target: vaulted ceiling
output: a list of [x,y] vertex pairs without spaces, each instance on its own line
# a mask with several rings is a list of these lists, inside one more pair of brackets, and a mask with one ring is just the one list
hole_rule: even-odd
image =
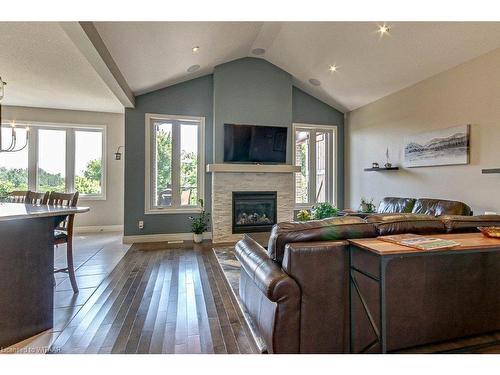
[[92,66],[66,34],[57,22],[0,22],[0,75],[7,84],[2,104],[6,105],[111,112],[123,112],[123,106]]
[[[235,23],[213,22],[156,22],[134,23],[130,22],[110,23],[96,23],[97,29],[133,91],[138,94],[211,72],[215,65],[246,56],[254,56],[251,51],[256,48],[265,48],[265,53],[259,56],[292,74],[298,87],[343,110],[351,110],[364,105],[494,49],[500,48],[500,23],[416,22],[402,22],[388,23],[391,27],[390,34],[382,37],[377,32],[377,22],[243,22]],[[193,73],[187,73],[188,66],[199,64],[201,69]],[[338,65],[338,71],[334,73],[329,72],[329,65]],[[309,79],[317,79],[321,86],[314,86],[309,83]],[[196,54],[191,51],[194,46],[201,47]]]
[[[125,101],[116,94],[118,86],[129,88],[136,95],[211,73],[216,65],[247,56],[263,58],[290,73],[298,87],[343,111],[352,110],[500,47],[500,23],[462,22],[390,22],[390,33],[382,37],[377,32],[377,22],[95,22],[92,27],[105,50],[103,61],[113,62],[110,71],[118,71],[122,81],[112,87],[109,79],[95,61],[97,55],[80,45],[80,39],[59,23],[0,23],[0,74],[8,83],[3,104],[116,112],[122,112]],[[255,55],[252,51],[257,48],[265,50],[263,54]],[[198,70],[187,72],[192,65],[200,65]],[[335,73],[328,70],[332,64],[338,68]],[[311,79],[318,81],[320,86],[309,83]],[[197,52],[191,51],[194,46],[200,46]]]

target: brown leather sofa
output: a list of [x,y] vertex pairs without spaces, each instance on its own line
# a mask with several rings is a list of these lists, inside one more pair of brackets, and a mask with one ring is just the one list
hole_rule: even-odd
[[274,225],[267,250],[247,236],[236,244],[236,255],[241,264],[239,293],[242,302],[264,340],[270,353],[347,353],[349,349],[348,342],[348,243],[345,239],[354,238],[372,237],[377,235],[375,225],[357,217],[342,217],[302,223],[282,223]]
[[[433,234],[451,232],[475,232],[480,225],[500,225],[500,215],[482,216],[447,215],[439,217],[431,215],[406,213],[402,214],[374,214],[365,219],[354,217],[343,217],[305,222],[290,222],[274,225],[267,250],[247,236],[236,244],[236,255],[241,264],[240,283],[240,298],[265,342],[270,353],[349,353],[349,348],[349,262],[348,258],[349,250],[347,239],[375,237],[381,235],[408,233]],[[460,203],[458,208],[450,205],[450,212],[467,212],[466,205]]]
[[416,199],[412,198],[384,197],[381,201],[377,211],[379,213],[406,213],[423,214],[435,216],[445,215],[462,215],[467,216],[472,215],[472,211],[470,207],[463,202],[439,199],[421,198]]

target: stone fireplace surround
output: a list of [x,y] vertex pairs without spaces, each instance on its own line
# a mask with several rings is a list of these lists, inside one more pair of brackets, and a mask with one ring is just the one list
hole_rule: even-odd
[[212,173],[212,213],[211,222],[213,243],[235,242],[242,238],[244,234],[232,234],[232,191],[277,191],[277,222],[293,220],[294,198],[294,173],[298,171],[298,167],[287,165],[248,165],[226,164],[212,164],[207,166],[207,171]]

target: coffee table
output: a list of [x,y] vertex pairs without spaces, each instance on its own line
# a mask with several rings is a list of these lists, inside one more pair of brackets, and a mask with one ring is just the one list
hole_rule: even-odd
[[466,234],[445,234],[432,236],[457,241],[462,245],[452,249],[428,251],[415,249],[379,240],[375,238],[350,240],[350,333],[352,353],[386,352],[500,330],[500,240],[485,237],[479,233]]

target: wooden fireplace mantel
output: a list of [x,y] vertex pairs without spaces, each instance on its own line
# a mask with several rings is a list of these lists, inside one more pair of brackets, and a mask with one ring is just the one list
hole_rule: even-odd
[[224,172],[227,173],[296,173],[301,171],[300,166],[297,166],[285,164],[244,164],[222,163],[217,164],[208,164],[206,168],[207,172],[216,173]]

